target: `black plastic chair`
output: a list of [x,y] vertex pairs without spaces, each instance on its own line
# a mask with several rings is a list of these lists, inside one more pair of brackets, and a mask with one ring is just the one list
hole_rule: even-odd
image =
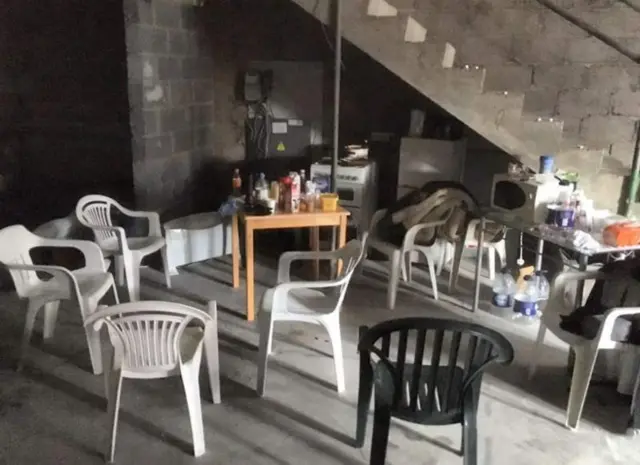
[[[485,368],[495,362],[507,365],[513,361],[514,353],[511,343],[499,333],[479,325],[460,321],[428,318],[404,318],[379,323],[371,328],[361,327],[358,349],[360,353],[360,375],[357,414],[356,447],[363,447],[372,390],[375,384],[374,421],[370,465],[384,465],[388,440],[391,416],[422,425],[435,425],[462,424],[462,454],[465,465],[477,465],[477,431],[476,420],[482,375]],[[427,338],[433,341],[429,365],[424,362]],[[395,357],[391,357],[391,339],[396,333],[398,341]],[[406,356],[415,333],[413,361]]]

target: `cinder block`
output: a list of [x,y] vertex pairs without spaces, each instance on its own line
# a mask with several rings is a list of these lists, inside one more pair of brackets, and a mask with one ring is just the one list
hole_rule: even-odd
[[562,117],[582,117],[586,115],[608,115],[611,111],[611,94],[599,91],[599,89],[567,89],[560,92],[558,100],[558,114]]
[[640,32],[640,19],[637,13],[633,11],[630,7],[620,2],[616,2],[603,9],[595,10],[589,8],[589,1],[570,10],[569,10],[587,23],[595,27],[601,32],[611,37],[621,38],[622,37],[630,37],[636,40]]
[[180,106],[189,104],[194,101],[194,97],[190,80],[182,79],[184,80],[176,80],[170,81],[168,85],[169,89],[169,101],[172,106]]
[[629,67],[614,63],[615,64],[596,65],[586,67],[586,72],[584,76],[584,87],[589,88],[598,89],[603,92],[611,93],[621,90],[623,91],[636,89],[640,91],[640,66],[636,65]]
[[157,75],[159,79],[164,80],[179,79],[183,77],[182,62],[181,58],[170,56],[163,56],[157,58]]
[[533,81],[533,67],[529,66],[514,65],[492,66],[486,66],[487,72],[485,83],[485,90],[525,91],[530,89]]
[[179,3],[162,0],[154,0],[151,2],[154,12],[154,24],[161,27],[172,28],[179,28],[181,24],[181,11]]
[[616,50],[602,42],[598,39],[593,37],[574,39],[570,40],[567,47],[566,60],[572,63],[589,63],[593,64],[604,63],[612,63],[620,60],[620,53]]
[[585,81],[588,68],[582,65],[563,64],[565,65],[538,65],[533,68],[533,85],[537,88],[566,89],[581,89],[585,87]]
[[553,38],[542,35],[537,37],[522,35],[517,35],[512,38],[511,49],[510,53],[513,60],[523,64],[539,64],[556,65],[564,63],[566,58],[569,43],[569,39],[562,37]]
[[189,127],[191,122],[191,113],[187,111],[186,107],[178,107],[174,108],[166,108],[159,110],[160,129],[162,133],[168,133],[184,129]]
[[178,55],[187,55],[189,50],[189,39],[190,41],[189,33],[183,31],[177,30],[170,30],[168,33],[168,50],[171,54]]
[[592,141],[597,143],[632,142],[635,131],[635,120],[622,116],[599,116],[595,115],[586,117],[581,121],[580,132],[581,139],[587,141]]
[[556,88],[546,88],[529,90],[525,95],[524,112],[537,116],[550,117],[557,115],[557,105],[559,92]]
[[640,118],[640,91],[633,92],[629,91],[618,91],[613,96],[613,114],[634,117]]
[[214,98],[214,82],[211,80],[194,80],[192,83],[192,101],[196,103],[203,103],[212,102]]

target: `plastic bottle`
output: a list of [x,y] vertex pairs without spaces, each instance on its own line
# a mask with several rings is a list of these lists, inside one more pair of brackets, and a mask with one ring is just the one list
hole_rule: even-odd
[[503,268],[499,274],[496,277],[493,283],[492,290],[492,305],[493,313],[498,314],[504,313],[512,309],[514,302],[514,295],[516,288],[516,283],[510,272],[507,268]]
[[537,285],[533,275],[528,275],[524,277],[525,283],[524,288],[516,293],[514,297],[514,318],[522,318],[533,319],[537,317],[538,311],[538,302],[539,298]]
[[306,190],[307,185],[306,172],[303,168],[299,173],[300,183],[301,195],[303,195],[307,193],[307,188]]
[[547,300],[549,299],[550,287],[549,281],[546,277],[546,272],[542,270],[534,272],[534,276],[537,288],[538,296],[538,303],[537,312],[541,312],[546,305]]
[[232,196],[238,198],[236,197],[241,197],[242,193],[241,194],[242,188],[242,180],[241,178],[239,169],[235,168],[233,173],[232,180]]
[[264,173],[260,173],[259,178],[256,182],[254,187],[256,195],[255,196],[258,201],[264,201],[268,200],[269,196],[269,185],[267,181]]

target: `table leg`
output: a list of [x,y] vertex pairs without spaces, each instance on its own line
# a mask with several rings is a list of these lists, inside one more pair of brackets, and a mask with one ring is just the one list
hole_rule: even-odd
[[246,292],[247,314],[247,321],[254,321],[255,317],[255,304],[254,297],[255,299],[254,282],[254,234],[253,227],[246,224],[245,229],[245,243],[246,277]]
[[[320,250],[319,237],[319,227],[312,227],[309,231],[310,246],[310,250],[317,252]],[[320,280],[319,265],[319,260],[315,259],[317,260],[313,260],[313,264],[314,280]]]
[[[346,215],[340,215],[338,239],[337,249],[341,249],[346,245],[347,229],[347,221],[348,219]],[[338,277],[341,274],[343,265],[342,260],[339,260],[337,265],[336,274]]]
[[232,219],[232,282],[233,288],[237,289],[240,285],[240,254],[239,235],[239,231],[238,218],[235,214]]
[[477,311],[479,303],[480,292],[481,278],[481,272],[483,252],[485,230],[486,226],[486,219],[482,216],[479,226],[480,228],[478,236],[478,246],[476,259],[475,280],[473,301],[472,308],[473,312]]

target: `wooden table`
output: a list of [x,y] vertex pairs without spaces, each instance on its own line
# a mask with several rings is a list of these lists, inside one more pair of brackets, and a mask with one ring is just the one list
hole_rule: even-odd
[[[255,318],[254,260],[254,231],[273,229],[311,228],[310,241],[313,250],[319,250],[319,227],[335,226],[339,227],[338,242],[338,248],[342,247],[346,244],[347,218],[350,212],[338,206],[338,210],[334,212],[288,213],[277,212],[271,215],[260,216],[256,215],[245,215],[241,213],[245,230],[246,286],[247,320],[252,322]],[[233,288],[240,288],[240,252],[239,223],[238,215],[233,215],[232,226]],[[318,262],[315,260],[315,271],[318,275]]]

